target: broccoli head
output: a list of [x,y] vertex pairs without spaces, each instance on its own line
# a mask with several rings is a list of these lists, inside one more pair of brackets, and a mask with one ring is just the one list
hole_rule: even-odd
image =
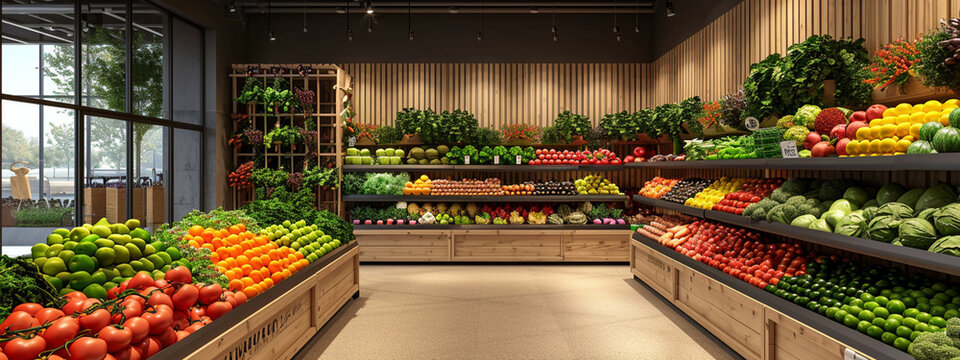
[[771,222],[779,222],[785,224],[790,224],[798,215],[796,207],[794,205],[786,204],[782,204],[773,208],[766,213],[766,221]]
[[918,360],[948,360],[953,358],[960,357],[960,349],[956,348],[954,339],[942,332],[924,332],[910,345],[909,352],[912,355]]
[[785,181],[778,189],[789,192],[795,194],[799,194],[803,193],[807,191],[807,187],[804,180],[799,178],[796,178]]
[[805,203],[806,199],[805,197],[798,195],[789,198],[783,203],[785,204],[792,205],[796,207],[804,203]]
[[782,129],[788,129],[795,126],[795,116],[793,115],[788,115],[781,117],[777,122],[777,128]]
[[960,318],[956,317],[952,317],[946,321],[946,328],[945,333],[952,338],[956,339],[960,339]]
[[766,219],[767,209],[762,207],[757,207],[751,214],[750,218],[756,221],[762,221]]
[[790,198],[799,194],[793,193],[786,190],[782,187],[777,189],[772,192],[768,198],[781,204],[786,202]]

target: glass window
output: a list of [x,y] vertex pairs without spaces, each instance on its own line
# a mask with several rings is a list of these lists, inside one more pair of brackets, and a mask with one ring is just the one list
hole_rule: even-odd
[[44,239],[56,227],[73,226],[75,213],[74,170],[75,165],[73,111],[68,109],[9,101],[2,101],[2,155],[0,159],[2,190],[0,202],[0,218],[3,228],[4,246],[2,250],[4,255],[19,255],[29,253],[29,247]]
[[[127,150],[126,122],[118,120],[97,117],[87,116],[85,120],[85,137],[84,202],[84,217],[83,222],[92,224],[103,218],[107,218],[111,223],[127,221],[126,190],[126,148]],[[135,192],[134,199],[135,209],[139,199]]]
[[165,183],[164,149],[170,148],[166,142],[169,129],[166,127],[139,123],[135,123],[133,136],[134,144],[134,167],[135,191],[144,193],[143,198],[142,209],[135,208],[135,213],[144,215],[138,218],[145,227],[152,227],[166,222],[166,199],[164,181]]
[[133,113],[156,118],[169,118],[169,112],[165,104],[165,86],[166,82],[164,68],[168,53],[167,46],[167,14],[141,0],[134,0],[133,5],[133,18],[132,27],[133,33],[132,64],[133,74],[132,79]]
[[82,69],[81,80],[83,92],[81,105],[117,111],[125,111],[126,98],[126,60],[125,1],[107,0],[87,7],[81,18],[81,57]]
[[[2,20],[3,50],[2,91],[7,94],[35,97],[43,96],[49,100],[73,102],[73,79],[74,1],[64,0],[49,0],[49,1],[25,3],[21,1],[2,1],[3,7]],[[63,83],[64,78],[69,81]]]

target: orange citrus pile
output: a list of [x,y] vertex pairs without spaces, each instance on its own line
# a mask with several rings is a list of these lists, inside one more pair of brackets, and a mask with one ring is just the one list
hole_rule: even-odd
[[184,237],[190,245],[196,248],[205,248],[211,250],[211,260],[217,267],[218,271],[226,275],[229,280],[229,291],[242,291],[248,298],[252,298],[292,275],[309,264],[302,254],[286,246],[280,246],[265,235],[258,235],[246,230],[243,224],[231,226],[225,229],[208,229],[198,225],[192,226]]
[[407,182],[403,189],[403,195],[430,195],[432,188],[432,184],[430,179],[425,175],[421,175],[421,177],[417,179],[413,182]]

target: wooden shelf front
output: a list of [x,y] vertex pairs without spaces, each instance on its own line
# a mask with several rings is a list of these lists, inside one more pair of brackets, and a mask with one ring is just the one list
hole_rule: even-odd
[[629,258],[629,244],[627,240],[630,231],[626,229],[590,229],[574,230],[561,228],[556,229],[451,229],[380,228],[376,229],[359,229],[354,232],[361,246],[360,260],[366,262],[619,262],[627,262]]

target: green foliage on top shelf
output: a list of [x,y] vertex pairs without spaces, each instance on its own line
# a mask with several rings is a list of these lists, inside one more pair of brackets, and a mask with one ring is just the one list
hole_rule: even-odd
[[377,140],[377,144],[395,144],[399,142],[402,138],[404,134],[401,130],[396,127],[390,126],[381,126],[374,129],[374,135]]
[[867,105],[871,98],[872,89],[864,80],[870,78],[870,73],[865,69],[869,64],[868,54],[863,45],[864,40],[836,40],[828,35],[814,35],[801,42],[790,46],[786,55],[772,54],[760,62],[751,65],[749,75],[744,83],[745,97],[747,101],[746,116],[753,116],[759,119],[769,116],[793,114],[801,106],[806,104],[823,105],[824,81],[834,79],[837,85],[834,95],[836,106],[857,107]]
[[557,128],[554,126],[546,126],[541,129],[541,136],[540,140],[541,144],[560,144],[560,135]]
[[294,126],[279,126],[281,127],[276,127],[271,130],[265,135],[263,140],[265,144],[272,144],[275,142],[279,142],[283,145],[292,145],[301,140],[302,138],[301,128]]
[[336,188],[338,185],[338,168],[329,168],[313,167],[303,171],[302,186],[306,188],[312,188],[316,186],[328,186]]
[[262,100],[263,89],[261,87],[261,82],[257,78],[253,77],[248,77],[246,80],[244,85],[240,92],[240,94],[235,100],[242,104],[246,104],[254,101],[259,102]]
[[473,114],[459,109],[452,111],[445,111],[437,113],[431,109],[423,110],[418,110],[410,108],[405,108],[396,114],[395,125],[402,134],[419,134],[421,140],[428,144],[451,144],[464,143],[476,141],[480,130],[478,121]]
[[251,178],[256,188],[271,188],[282,187],[287,183],[289,174],[285,171],[266,168],[256,168],[251,174]]
[[572,141],[574,136],[583,136],[592,128],[588,117],[580,114],[574,113],[568,110],[565,110],[557,115],[554,121],[553,131],[557,132],[560,141],[564,143],[568,143]]
[[917,44],[917,48],[921,61],[913,67],[921,79],[924,85],[932,87],[944,87],[952,89],[960,89],[960,64],[955,59],[953,64],[948,64],[945,60],[952,59],[956,50],[951,50],[948,45],[941,45],[940,42],[952,40],[957,37],[951,34],[951,27],[942,24],[939,28],[935,29],[921,39]]
[[473,143],[477,146],[495,146],[499,145],[503,143],[503,138],[501,132],[492,128],[478,128],[473,138]]

